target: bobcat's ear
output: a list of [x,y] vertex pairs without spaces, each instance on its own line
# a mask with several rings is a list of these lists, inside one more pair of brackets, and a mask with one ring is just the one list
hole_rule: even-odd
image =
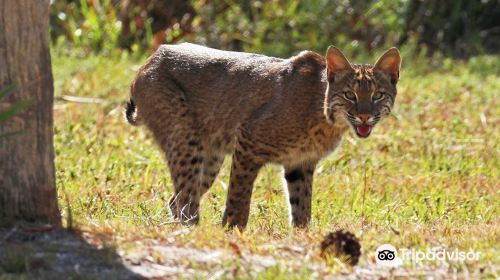
[[397,48],[393,47],[388,50],[379,58],[375,64],[374,69],[390,74],[391,80],[394,84],[398,81],[401,63],[401,59],[400,54]]
[[334,77],[337,72],[342,71],[349,70],[353,70],[353,69],[350,63],[344,55],[339,49],[332,45],[328,47],[326,55],[327,73],[328,79],[332,81]]

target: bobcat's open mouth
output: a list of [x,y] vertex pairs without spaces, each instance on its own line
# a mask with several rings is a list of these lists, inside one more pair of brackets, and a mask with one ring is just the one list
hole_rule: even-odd
[[355,126],[355,130],[357,135],[361,138],[365,138],[369,136],[371,132],[373,127],[372,125],[364,124],[363,125]]

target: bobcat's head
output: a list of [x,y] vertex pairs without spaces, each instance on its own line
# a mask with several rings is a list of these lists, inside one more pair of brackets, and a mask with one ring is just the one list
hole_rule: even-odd
[[374,66],[351,64],[342,53],[340,50],[333,46],[330,46],[327,51],[326,58],[328,86],[325,95],[324,112],[325,116],[329,122],[333,122],[337,118],[345,118],[359,137],[364,138],[369,136],[373,128],[380,120],[391,112],[397,92],[396,85],[399,78],[399,73],[401,61],[399,52],[396,48],[392,48],[385,52],[377,61]]

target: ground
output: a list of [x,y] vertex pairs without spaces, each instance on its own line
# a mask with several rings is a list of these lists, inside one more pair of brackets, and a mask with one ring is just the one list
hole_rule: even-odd
[[[499,217],[500,187],[500,106],[498,96],[500,89],[500,58],[487,56],[477,57],[465,62],[441,58],[432,60],[405,58],[394,114],[379,124],[370,138],[361,141],[349,131],[338,150],[322,161],[315,173],[313,192],[313,218],[309,230],[293,230],[288,223],[288,210],[281,184],[282,170],[277,166],[267,166],[261,172],[255,184],[249,225],[246,231],[227,231],[219,226],[224,205],[229,175],[229,158],[225,163],[216,183],[202,201],[202,215],[200,225],[192,228],[180,225],[170,218],[167,202],[172,192],[172,186],[163,156],[144,128],[130,127],[122,117],[123,106],[129,95],[128,85],[144,59],[125,55],[111,58],[93,56],[78,58],[53,54],[56,102],[55,107],[55,141],[58,195],[66,227],[79,233],[74,238],[90,249],[103,246],[113,253],[113,261],[120,263],[120,271],[131,277],[171,277],[181,275],[186,278],[230,278],[291,279],[336,277],[351,279],[358,277],[377,279],[383,277],[447,278],[451,273],[460,278],[498,278],[500,265],[500,221]],[[414,265],[407,263],[396,269],[388,269],[375,265],[375,249],[386,242],[396,247],[420,250],[437,249],[481,252],[478,261],[428,261]],[[362,252],[360,263],[352,268],[337,259],[324,260],[319,255],[320,242],[327,232],[343,228],[352,232],[361,240]],[[16,273],[30,275],[30,270],[22,266]]]

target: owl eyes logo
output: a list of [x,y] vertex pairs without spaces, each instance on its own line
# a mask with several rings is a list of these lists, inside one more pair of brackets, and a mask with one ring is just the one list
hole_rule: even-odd
[[376,251],[376,262],[378,265],[390,267],[394,267],[398,266],[402,264],[402,260],[397,257],[397,249],[393,246],[389,244],[383,244],[378,247]]
[[378,251],[377,258],[382,261],[385,260],[393,260],[395,257],[395,252],[393,251],[387,250],[383,250],[379,252]]

